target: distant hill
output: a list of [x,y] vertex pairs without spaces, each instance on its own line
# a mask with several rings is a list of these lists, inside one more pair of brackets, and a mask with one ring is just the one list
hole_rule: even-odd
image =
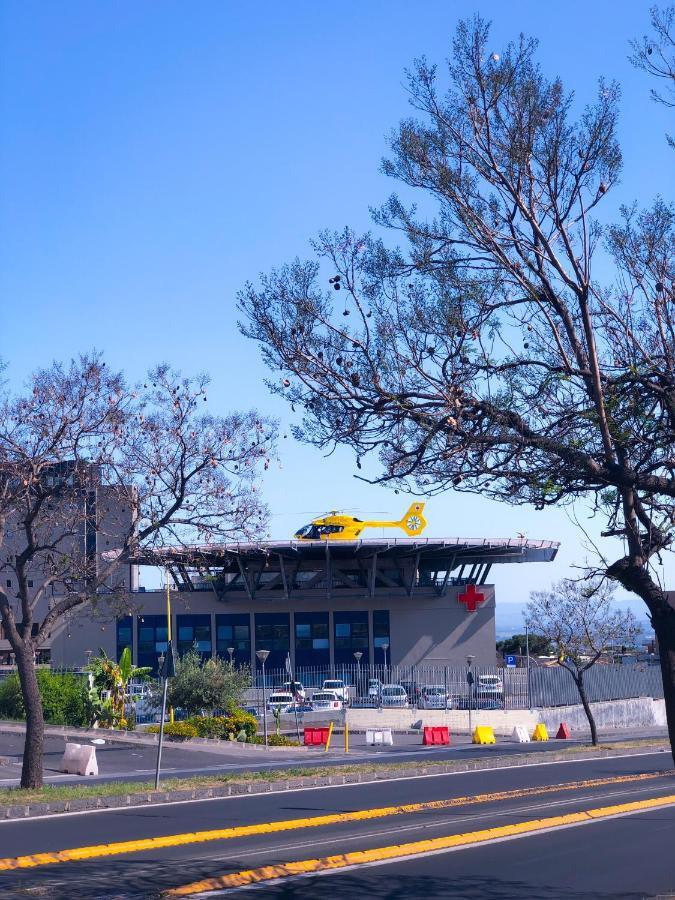
[[[520,633],[524,633],[524,613],[527,603],[502,603],[498,600],[496,604],[496,634],[498,640]],[[650,634],[652,630],[644,603],[637,600],[619,600],[615,601],[615,607],[622,610],[631,609],[646,633]]]

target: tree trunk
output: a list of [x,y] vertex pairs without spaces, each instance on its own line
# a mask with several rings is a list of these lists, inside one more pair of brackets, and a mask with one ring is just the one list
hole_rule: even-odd
[[650,611],[652,623],[657,637],[663,685],[665,708],[671,752],[675,763],[675,609],[669,603],[665,594],[653,580],[645,569],[631,564],[627,557],[610,566],[607,572],[608,576],[616,579],[629,591],[635,593],[642,598]]
[[592,745],[596,746],[599,744],[596,725],[589,701],[588,700],[583,680],[583,673],[579,671],[579,674],[574,677],[582,704],[589,723]]
[[32,643],[27,644],[22,642],[14,648],[26,715],[26,731],[21,780],[21,788],[42,788],[43,780],[43,756],[44,722],[42,703],[38,685]]

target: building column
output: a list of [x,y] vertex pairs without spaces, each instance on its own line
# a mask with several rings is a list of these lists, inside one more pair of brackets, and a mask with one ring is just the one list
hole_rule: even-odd
[[212,658],[215,658],[217,655],[217,641],[216,618],[216,611],[210,613],[211,625],[211,634],[212,654]]
[[291,667],[294,674],[296,673],[295,648],[295,612],[289,609],[289,650],[291,662]]
[[249,612],[249,625],[250,647],[250,669],[255,683],[257,660],[255,653],[256,649],[255,636],[255,617],[253,612]]

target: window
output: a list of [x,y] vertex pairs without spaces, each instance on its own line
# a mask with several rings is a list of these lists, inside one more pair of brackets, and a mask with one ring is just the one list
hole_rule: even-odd
[[117,619],[116,628],[116,645],[117,659],[119,660],[124,649],[128,646],[132,651],[133,620],[131,616],[128,616]]
[[366,611],[335,611],[334,616],[334,653],[335,663],[354,664],[353,652],[359,651],[367,655],[369,646],[368,615]]
[[328,612],[296,612],[295,617],[295,658],[296,666],[326,665],[330,662],[329,645],[329,619]]
[[6,586],[9,588],[11,588],[12,584],[11,579],[7,579],[6,582]]
[[159,656],[166,653],[168,645],[167,615],[144,615],[137,618],[137,653],[139,666],[150,666],[153,674],[157,674]]
[[250,627],[250,619],[247,613],[240,614],[216,614],[216,654],[226,660],[229,660],[228,648],[234,648],[233,661],[236,665],[250,665],[251,646]]
[[33,588],[33,581],[32,579],[28,579],[27,582],[27,584],[29,588]]
[[211,615],[177,615],[177,649],[180,657],[195,647],[199,651],[203,658],[209,658],[212,654],[211,625]]
[[283,666],[290,647],[290,622],[288,613],[260,613],[255,615],[255,650],[265,649],[271,652],[267,660],[266,665],[269,669]]
[[375,610],[373,613],[373,642],[375,648],[381,648],[385,643],[390,645],[389,610]]

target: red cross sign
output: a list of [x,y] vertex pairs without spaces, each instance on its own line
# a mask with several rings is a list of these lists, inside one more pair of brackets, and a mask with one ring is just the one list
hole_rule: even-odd
[[476,590],[476,584],[469,584],[465,592],[460,594],[458,597],[458,601],[465,604],[468,611],[475,612],[477,609],[477,604],[484,602],[486,598],[484,593]]

